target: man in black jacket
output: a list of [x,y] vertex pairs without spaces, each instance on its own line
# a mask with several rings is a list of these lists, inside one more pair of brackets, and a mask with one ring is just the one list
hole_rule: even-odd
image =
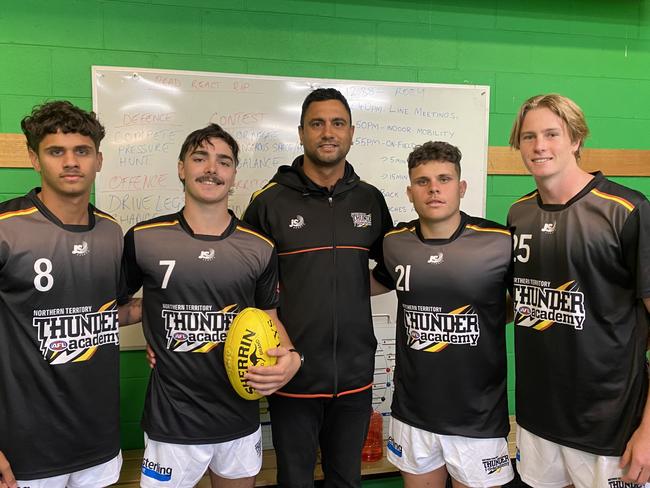
[[269,399],[274,443],[277,455],[278,481],[279,486],[301,487],[313,485],[313,472],[319,445],[326,486],[360,487],[361,450],[370,417],[376,340],[373,332],[370,305],[368,260],[380,258],[382,236],[393,224],[382,194],[374,187],[361,181],[345,158],[351,146],[354,132],[349,105],[342,93],[330,88],[312,91],[303,102],[299,132],[304,151],[290,166],[283,166],[266,186],[254,194],[242,220],[262,230],[276,242],[279,259],[280,283],[280,301],[279,314],[295,347],[303,356],[304,364],[291,382]]

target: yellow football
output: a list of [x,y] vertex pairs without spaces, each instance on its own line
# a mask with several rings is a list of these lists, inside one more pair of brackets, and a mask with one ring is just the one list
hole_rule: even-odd
[[268,356],[266,350],[280,346],[278,332],[270,316],[260,309],[249,307],[241,311],[231,323],[224,345],[224,365],[230,381],[235,391],[244,399],[253,400],[259,399],[263,396],[252,388],[244,377],[250,366],[270,366],[276,364],[276,357]]

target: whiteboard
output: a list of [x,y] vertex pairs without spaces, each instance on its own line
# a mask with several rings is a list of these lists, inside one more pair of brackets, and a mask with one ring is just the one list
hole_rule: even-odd
[[[462,178],[468,182],[468,191],[460,206],[467,214],[485,216],[489,102],[489,86],[363,81],[265,76],[137,68],[92,66],[93,108],[106,129],[106,137],[102,143],[104,165],[97,177],[95,193],[97,207],[115,217],[125,230],[140,221],[179,210],[183,204],[183,190],[177,176],[177,159],[183,141],[189,133],[212,122],[218,123],[235,137],[241,148],[235,188],[229,206],[240,217],[253,192],[266,184],[280,165],[289,164],[302,152],[297,131],[302,102],[310,91],[319,87],[333,87],[342,92],[350,104],[355,132],[348,159],[362,179],[378,187],[384,195],[395,222],[412,220],[417,217],[405,193],[408,182],[406,159],[413,147],[430,140],[446,141],[459,147],[462,153]],[[373,312],[395,315],[395,298],[373,299]]]

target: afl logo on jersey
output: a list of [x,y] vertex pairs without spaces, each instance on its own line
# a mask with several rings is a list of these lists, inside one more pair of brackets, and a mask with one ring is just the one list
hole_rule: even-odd
[[522,315],[527,316],[531,315],[531,310],[530,308],[526,306],[522,306],[516,311]]
[[174,340],[181,341],[185,341],[187,338],[187,334],[180,332],[174,334]]
[[73,245],[72,254],[75,255],[84,256],[88,254],[90,252],[88,244],[86,241],[82,241],[82,243]]
[[67,342],[62,340],[55,340],[57,341],[52,341],[48,346],[50,350],[55,351],[61,351],[66,349],[67,347]]

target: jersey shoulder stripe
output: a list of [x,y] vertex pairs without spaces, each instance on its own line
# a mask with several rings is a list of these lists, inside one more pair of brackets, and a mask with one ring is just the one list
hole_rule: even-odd
[[598,197],[612,201],[617,203],[621,205],[631,212],[635,209],[635,206],[629,201],[622,197],[603,192],[595,188],[591,190],[591,193]]
[[385,238],[392,235],[401,233],[406,232],[414,232],[415,230],[415,226],[410,226],[412,227],[406,227],[398,228],[388,231],[384,236]]
[[247,233],[256,237],[262,240],[271,246],[272,248],[275,247],[274,243],[268,238],[257,232],[249,228],[247,228],[241,225],[237,225],[236,230]]
[[163,227],[174,226],[179,224],[179,221],[177,219],[175,220],[158,222],[140,225],[136,226],[133,228],[134,232],[153,228]]
[[113,222],[114,223],[119,225],[117,221],[111,216],[107,214],[96,209],[94,209],[93,213],[95,214],[94,215],[101,218],[106,219]]
[[490,232],[503,234],[509,236],[511,236],[511,232],[509,230],[500,228],[492,227],[482,227],[477,225],[471,224],[467,224],[465,227],[468,229],[480,232]]
[[513,206],[519,203],[524,202],[537,197],[539,191],[535,190],[534,191],[520,198],[514,202],[513,202],[512,206]]
[[28,215],[39,211],[36,207],[32,207],[30,208],[24,209],[5,212],[4,213],[0,213],[0,220],[4,220],[19,216]]

